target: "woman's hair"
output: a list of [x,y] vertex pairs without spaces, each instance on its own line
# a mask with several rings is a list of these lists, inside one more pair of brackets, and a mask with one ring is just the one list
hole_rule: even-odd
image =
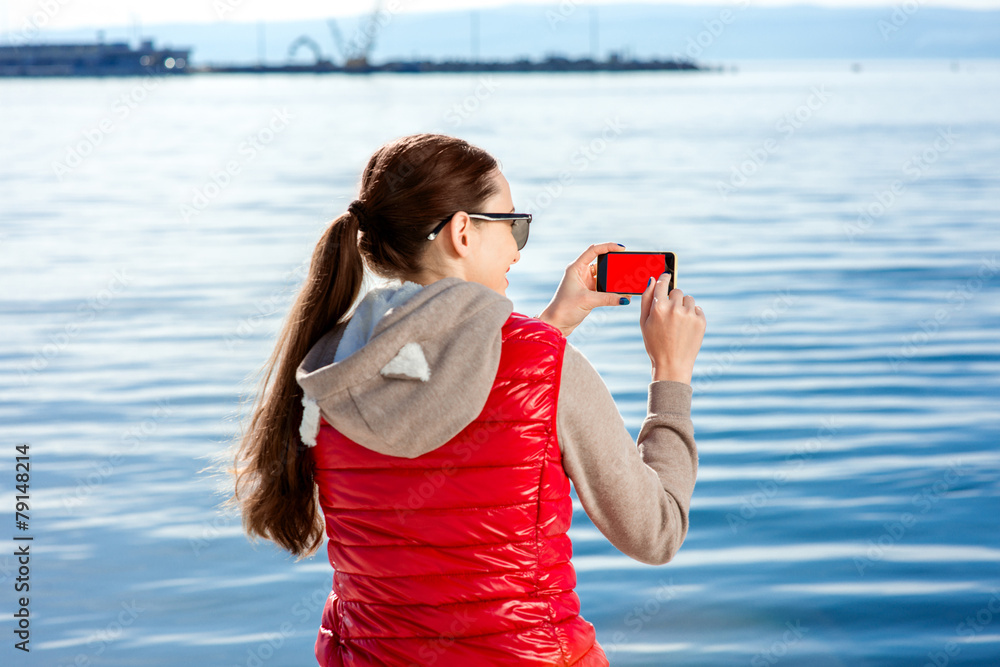
[[429,243],[425,238],[438,222],[458,211],[474,211],[498,191],[494,176],[499,164],[489,153],[460,139],[439,134],[415,134],[386,143],[373,154],[362,173],[359,198],[324,231],[312,254],[309,272],[293,304],[270,357],[261,370],[255,399],[244,431],[237,436],[233,468],[234,490],[227,503],[240,509],[248,536],[269,539],[301,559],[314,553],[323,540],[324,522],[318,503],[311,460],[299,436],[303,393],[295,378],[296,370],[310,348],[342,319],[360,294],[366,264],[374,274],[390,279],[419,274]]

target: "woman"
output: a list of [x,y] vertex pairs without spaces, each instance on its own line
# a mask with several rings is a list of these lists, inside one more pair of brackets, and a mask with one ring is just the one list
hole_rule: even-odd
[[[570,479],[587,514],[618,550],[646,564],[664,564],[674,556],[685,536],[698,461],[690,416],[691,374],[707,323],[700,308],[677,288],[668,294],[669,274],[652,281],[642,295],[640,328],[652,365],[648,412],[635,446],[608,390],[594,368],[565,338],[594,307],[619,304],[617,295],[596,292],[592,261],[619,244],[594,244],[569,266],[553,300],[537,319],[516,313],[505,295],[507,273],[527,239],[529,217],[515,213],[508,185],[493,156],[457,138],[423,133],[382,145],[363,170],[360,197],[327,229],[314,251],[310,271],[265,370],[264,384],[237,453],[236,492],[248,534],[269,539],[300,558],[315,552],[326,534],[334,576],[315,646],[319,665],[608,665],[592,626],[580,616],[568,530],[571,520]],[[367,292],[349,318],[347,312],[360,294],[364,266],[399,283]]]

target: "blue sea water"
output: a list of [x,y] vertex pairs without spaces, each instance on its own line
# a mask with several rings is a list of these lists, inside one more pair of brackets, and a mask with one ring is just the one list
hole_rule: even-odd
[[[678,285],[704,308],[709,325],[695,371],[693,413],[701,461],[687,541],[675,560],[657,568],[632,561],[612,548],[577,505],[572,529],[582,608],[614,665],[1000,665],[1000,265],[1000,66],[994,61],[871,61],[855,72],[849,62],[742,62],[738,71],[680,74],[315,77],[193,76],[185,79],[0,80],[0,421],[3,425],[0,586],[3,665],[308,665],[331,572],[324,553],[298,563],[266,542],[249,544],[236,517],[217,511],[227,479],[204,472],[233,436],[251,375],[264,363],[317,237],[355,195],[360,168],[380,142],[415,131],[441,131],[465,137],[499,157],[519,208],[535,213],[531,239],[508,277],[516,311],[535,315],[549,301],[567,264],[594,242],[617,241],[631,250],[672,250],[678,254]],[[570,338],[601,371],[635,437],[644,414],[649,368],[640,333],[638,302],[597,310]],[[15,536],[30,536],[30,655],[15,650]],[[14,447],[24,442],[31,455],[29,528],[14,526]]]

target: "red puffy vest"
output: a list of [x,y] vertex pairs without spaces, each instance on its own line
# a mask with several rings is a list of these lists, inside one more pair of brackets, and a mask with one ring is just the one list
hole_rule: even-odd
[[316,447],[311,448],[326,526],[329,559],[335,571],[315,647],[316,658],[323,667],[346,665],[544,665],[605,666],[609,663],[595,637],[594,627],[580,616],[569,530],[572,514],[570,483],[562,465],[556,430],[556,410],[565,340],[556,328],[516,312],[503,324],[500,365],[483,412],[456,436],[433,451],[411,459],[380,454],[351,441],[321,419]]

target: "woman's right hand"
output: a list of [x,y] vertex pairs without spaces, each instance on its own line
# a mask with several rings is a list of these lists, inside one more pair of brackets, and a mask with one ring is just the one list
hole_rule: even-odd
[[640,327],[646,349],[652,364],[652,381],[671,380],[690,384],[695,360],[701,346],[707,323],[702,309],[695,305],[694,297],[685,295],[679,288],[668,292],[671,274],[665,273],[648,285],[641,298]]

